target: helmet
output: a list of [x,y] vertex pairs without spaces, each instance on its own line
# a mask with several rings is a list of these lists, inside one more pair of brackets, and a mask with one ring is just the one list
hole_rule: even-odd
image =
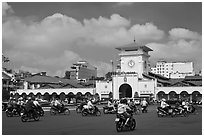
[[31,100],[31,97],[28,97],[28,100]]

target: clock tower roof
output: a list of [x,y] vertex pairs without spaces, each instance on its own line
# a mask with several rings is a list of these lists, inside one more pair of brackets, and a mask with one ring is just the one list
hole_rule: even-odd
[[154,51],[148,47],[144,45],[140,45],[134,42],[134,43],[129,44],[119,47],[115,48],[118,50],[123,51],[138,51],[136,50],[141,49],[146,52],[150,51]]

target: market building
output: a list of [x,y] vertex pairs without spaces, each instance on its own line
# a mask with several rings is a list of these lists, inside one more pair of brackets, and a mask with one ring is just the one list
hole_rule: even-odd
[[[38,75],[25,79],[25,85],[23,85],[27,88],[17,90],[15,94],[22,96],[27,96],[25,95],[34,96],[39,96],[45,99],[54,97],[58,96],[62,99],[69,98],[91,97],[96,96],[102,99],[107,99],[111,98],[115,99],[126,98],[146,98],[150,99],[159,100],[163,98],[170,99],[187,99],[191,101],[202,101],[202,76],[186,76],[183,78],[177,79],[173,79],[165,77],[159,74],[152,73],[150,67],[149,56],[150,58],[149,52],[154,51],[148,47],[144,45],[140,45],[135,42],[124,46],[115,48],[120,51],[119,55],[120,59],[120,66],[115,73],[113,71],[112,80],[97,80],[80,83],[80,80],[67,79]],[[87,86],[90,84],[94,84],[96,86]]]

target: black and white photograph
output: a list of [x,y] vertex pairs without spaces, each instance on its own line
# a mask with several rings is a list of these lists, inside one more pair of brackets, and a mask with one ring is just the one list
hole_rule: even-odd
[[16,2],[2,1],[2,8],[2,114],[2,135],[104,135],[202,135],[202,35],[202,1],[180,1],[176,2],[154,1],[84,1],[48,1]]

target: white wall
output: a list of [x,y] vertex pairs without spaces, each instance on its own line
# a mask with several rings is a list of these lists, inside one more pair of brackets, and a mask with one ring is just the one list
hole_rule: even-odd
[[195,91],[199,91],[202,95],[202,87],[195,86],[197,87],[157,87],[156,90],[156,95],[159,91],[163,91],[166,93],[164,94],[169,94],[169,92],[174,91],[178,94],[179,94],[183,91],[187,91],[189,95],[190,94],[191,94]]
[[90,92],[93,96],[95,93],[95,88],[72,88],[66,89],[62,88],[60,89],[17,89],[16,94],[17,92],[20,96],[22,93],[26,93],[28,95],[29,93],[33,93],[35,96],[37,93],[41,93],[42,95],[46,93],[46,92],[50,94],[50,95],[55,92],[56,93],[59,95],[60,93],[65,92],[63,93],[67,94],[71,92],[75,94],[79,93],[77,92],[82,92],[80,93],[85,94],[86,92]]
[[111,91],[112,93],[112,81],[107,82],[109,81],[96,81],[96,93],[98,93],[101,100],[101,97],[105,95],[106,96],[108,96]]

